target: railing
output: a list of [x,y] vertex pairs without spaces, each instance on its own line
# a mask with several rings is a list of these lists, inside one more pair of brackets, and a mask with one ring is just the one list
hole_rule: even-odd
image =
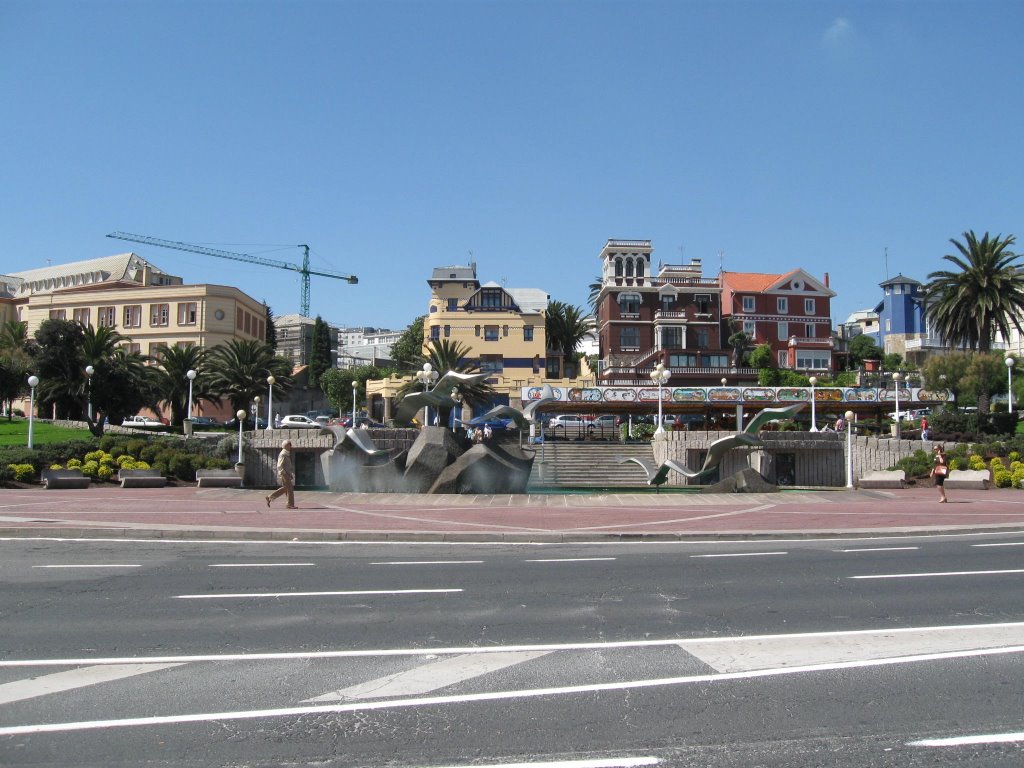
[[811,346],[815,345],[833,347],[833,338],[792,337],[791,336],[788,342],[789,346]]
[[667,320],[678,319],[683,320],[687,319],[686,313],[682,311],[668,311],[659,309],[655,311],[654,318],[656,322],[660,320]]

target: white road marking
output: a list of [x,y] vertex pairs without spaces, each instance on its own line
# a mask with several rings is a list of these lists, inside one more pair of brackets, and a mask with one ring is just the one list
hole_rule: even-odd
[[141,564],[67,564],[59,565],[56,564],[52,565],[33,565],[32,568],[63,569],[73,569],[82,568],[86,569],[95,568],[140,568]]
[[[649,757],[639,757],[635,758],[619,758],[566,761],[492,764],[479,764],[478,768],[638,768],[644,766],[652,766],[660,763],[659,758]],[[430,768],[467,768],[463,766],[434,766]]]
[[482,560],[443,560],[441,561],[393,561],[371,562],[370,565],[415,565],[456,564],[480,564],[486,562]]
[[867,668],[930,661],[1024,653],[1024,645],[1010,648],[989,649],[943,654],[924,654],[907,657],[761,670],[746,672],[687,676],[513,691],[499,691],[449,696],[425,697],[271,709],[141,717],[120,719],[40,724],[0,727],[0,736],[66,732],[201,722],[247,720],[287,717],[299,717],[310,714],[360,712],[482,702],[517,700],[584,693],[621,691],[690,684],[706,684],[835,670]]
[[410,589],[408,590],[370,590],[348,591],[296,592],[261,593],[191,594],[172,596],[173,599],[228,599],[261,598],[307,597],[324,596],[362,596],[385,595],[430,594],[461,593],[463,589]]
[[738,557],[774,556],[781,555],[787,555],[789,552],[781,551],[775,552],[764,552],[742,553],[729,553],[709,554],[691,555],[690,558],[715,558]]
[[909,746],[940,747],[999,743],[1011,743],[1024,741],[1024,732],[996,734],[977,735],[920,740],[908,742]]
[[208,567],[215,568],[232,568],[265,567],[313,567],[316,563],[308,562],[297,562],[293,563],[237,563],[209,564]]
[[1024,542],[1004,542],[1000,543],[974,544],[970,546],[979,548],[988,547],[1001,547],[1024,546]]
[[543,563],[556,562],[577,562],[600,561],[613,561],[617,559],[614,557],[592,557],[590,558],[561,558],[539,559],[527,559],[523,562]]
[[740,672],[762,669],[819,664],[841,663],[857,660],[893,658],[925,653],[947,653],[1013,646],[1024,643],[1024,628],[1005,626],[985,629],[969,628],[958,630],[951,628],[941,632],[912,630],[896,633],[880,630],[868,635],[827,637],[781,636],[748,640],[739,636],[729,643],[679,642],[681,648],[719,672]]
[[111,657],[101,658],[0,660],[0,668],[17,667],[90,665],[140,663],[183,663],[229,661],[303,660],[318,659],[480,654],[529,651],[576,651],[607,650],[623,648],[652,648],[678,645],[685,642],[688,646],[726,644],[738,642],[771,641],[776,639],[793,640],[808,638],[861,638],[876,635],[899,635],[909,633],[932,633],[974,631],[986,632],[1007,629],[1015,629],[1024,643],[1024,622],[1004,622],[1000,623],[960,625],[941,625],[922,627],[829,631],[732,637],[683,638],[585,643],[517,645],[513,646],[474,646],[293,652],[210,654],[151,657]]
[[1006,570],[991,570],[969,571],[945,572],[917,573],[892,574],[874,575],[862,575],[847,577],[856,580],[883,579],[894,579],[932,577],[961,576],[986,575],[1019,574],[1024,573],[1024,569],[1008,569]]
[[518,652],[501,652],[484,655],[463,655],[446,658],[408,670],[304,700],[304,702],[317,702],[418,695],[425,694],[444,687],[547,655],[550,651],[522,651]]
[[0,704],[6,704],[111,681],[122,679],[159,670],[181,666],[181,663],[137,663],[133,664],[103,665],[75,669],[8,683],[0,685]]
[[844,553],[871,552],[894,551],[903,551],[916,550],[921,549],[917,546],[909,546],[907,547],[888,547],[866,548],[836,549],[832,550],[833,552]]

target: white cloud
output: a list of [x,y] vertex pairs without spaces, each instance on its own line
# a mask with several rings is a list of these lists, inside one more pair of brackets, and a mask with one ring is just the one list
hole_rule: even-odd
[[841,17],[837,17],[830,26],[824,33],[822,37],[822,43],[826,45],[836,45],[847,39],[852,33],[852,28],[848,19]]

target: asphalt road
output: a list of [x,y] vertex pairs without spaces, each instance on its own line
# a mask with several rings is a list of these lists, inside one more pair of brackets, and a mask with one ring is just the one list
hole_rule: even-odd
[[0,543],[0,766],[449,766],[566,765],[580,768],[620,766],[828,766],[1019,765],[1024,763],[1024,699],[1021,676],[1024,645],[1024,533],[879,538],[568,545],[290,543],[17,539]]

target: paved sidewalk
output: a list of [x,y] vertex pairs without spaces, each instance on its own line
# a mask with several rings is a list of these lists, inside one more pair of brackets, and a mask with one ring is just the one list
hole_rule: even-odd
[[1024,491],[1008,489],[950,492],[950,503],[939,504],[935,489],[796,491],[767,494],[628,493],[618,494],[453,496],[297,492],[297,510],[286,510],[281,500],[268,510],[263,491],[187,487],[128,490],[111,485],[86,489],[51,491],[36,489],[0,491],[0,537],[18,536],[191,538],[287,540],[552,542],[618,540],[674,540],[704,537],[775,537],[888,534],[906,532],[1024,530]]

